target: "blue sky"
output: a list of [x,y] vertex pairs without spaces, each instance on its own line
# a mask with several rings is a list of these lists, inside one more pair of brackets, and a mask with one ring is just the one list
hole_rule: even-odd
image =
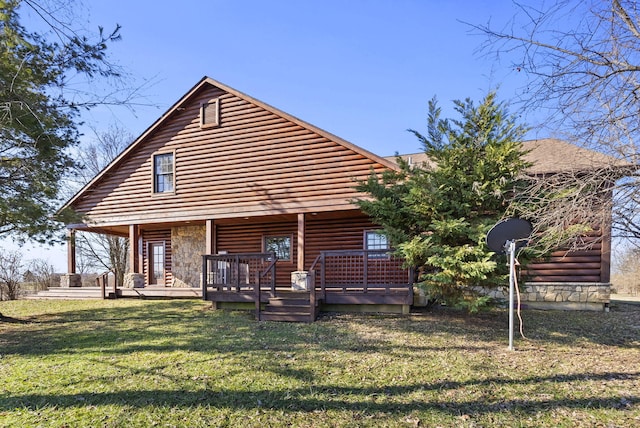
[[91,3],[88,27],[122,25],[122,40],[111,47],[111,57],[132,73],[140,84],[147,78],[150,82],[141,101],[156,106],[137,108],[136,117],[122,110],[94,112],[87,120],[101,126],[108,122],[118,122],[138,135],[204,75],[211,77],[378,154],[420,151],[415,138],[407,132],[408,128],[424,129],[428,99],[437,96],[447,116],[451,114],[451,100],[469,97],[477,100],[497,86],[502,100],[512,99],[516,88],[522,86],[524,77],[515,71],[508,59],[502,63],[475,53],[483,38],[469,34],[469,28],[458,21],[505,23],[515,11],[510,1],[475,1],[401,0],[245,1],[239,0],[195,1],[187,0],[176,4],[153,1],[112,1]]
[[[87,2],[78,12],[85,19],[76,21],[78,28],[96,29],[99,24],[109,30],[121,24],[122,40],[109,47],[111,60],[123,66],[132,78],[132,86],[143,85],[138,102],[143,103],[134,112],[120,108],[99,108],[84,116],[86,123],[99,130],[115,123],[138,136],[201,78],[206,75],[382,156],[420,151],[419,143],[406,129],[424,130],[426,126],[427,102],[436,95],[446,117],[454,115],[451,101],[468,97],[478,101],[490,90],[497,88],[500,100],[510,101],[525,84],[525,77],[515,70],[510,59],[481,54],[476,51],[485,38],[473,34],[462,21],[484,24],[490,21],[501,28],[517,12],[512,2],[505,0],[473,0],[455,1],[433,0],[270,0],[227,0],[164,2],[142,0]],[[59,270],[65,270],[65,249],[57,246],[49,251],[36,246],[29,256],[46,258]]]

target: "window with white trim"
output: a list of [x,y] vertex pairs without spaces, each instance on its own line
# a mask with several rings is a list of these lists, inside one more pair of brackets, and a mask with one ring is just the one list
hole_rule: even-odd
[[[389,250],[389,245],[387,237],[382,231],[377,230],[375,231],[365,231],[364,240],[364,250]],[[387,254],[383,253],[372,253],[374,254],[369,254],[369,258],[378,258],[387,257]]]
[[162,154],[153,155],[154,172],[153,183],[153,189],[154,193],[170,193],[174,191],[174,153],[164,153]]

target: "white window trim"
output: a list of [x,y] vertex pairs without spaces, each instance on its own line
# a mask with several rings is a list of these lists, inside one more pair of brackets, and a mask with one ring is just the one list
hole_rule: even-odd
[[[170,195],[174,195],[176,191],[176,155],[175,151],[165,151],[163,152],[157,152],[152,155],[151,168],[152,169],[151,186],[152,195],[157,196]],[[165,155],[172,155],[172,178],[173,176],[172,191],[163,191],[161,192],[157,191],[157,187],[156,162],[156,157]]]
[[[363,234],[363,249],[366,251],[383,250],[388,251],[384,254],[369,254],[367,258],[389,258],[389,255],[387,253],[390,251],[390,248],[388,239],[381,229],[372,229],[370,230],[365,230]],[[368,242],[369,244],[368,235],[370,234],[375,234],[380,236],[384,236],[386,240],[386,248],[368,248]]]

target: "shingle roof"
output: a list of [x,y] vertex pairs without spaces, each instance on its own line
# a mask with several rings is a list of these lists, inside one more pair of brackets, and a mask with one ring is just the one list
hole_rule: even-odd
[[[527,152],[524,159],[533,164],[527,171],[532,174],[536,174],[591,170],[608,167],[629,167],[629,163],[621,159],[598,152],[580,147],[562,140],[548,138],[550,139],[529,140],[522,143],[524,151]],[[401,154],[400,157],[415,165],[425,163],[434,165],[424,153]],[[386,158],[395,162],[395,155]]]

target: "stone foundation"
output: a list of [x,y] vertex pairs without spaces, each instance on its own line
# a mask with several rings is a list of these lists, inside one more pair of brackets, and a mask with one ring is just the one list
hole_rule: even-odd
[[[607,283],[525,283],[520,293],[522,307],[545,309],[590,310],[605,310],[610,302],[611,284]],[[487,295],[496,299],[508,301],[509,295],[509,288],[506,286],[500,288],[485,290]]]
[[60,277],[60,287],[67,288],[77,287],[81,287],[82,285],[82,279],[80,274],[62,274]]
[[563,309],[596,310],[604,310],[610,302],[611,284],[606,283],[525,283],[524,291],[521,295],[522,301],[530,307],[548,308],[547,307]]
[[192,226],[176,227],[172,228],[171,236],[172,252],[172,265],[173,287],[200,287],[202,280],[202,256],[206,251],[206,228],[203,224],[202,226]]
[[125,273],[123,281],[123,288],[144,288],[145,284],[145,278],[144,274],[138,273]]

